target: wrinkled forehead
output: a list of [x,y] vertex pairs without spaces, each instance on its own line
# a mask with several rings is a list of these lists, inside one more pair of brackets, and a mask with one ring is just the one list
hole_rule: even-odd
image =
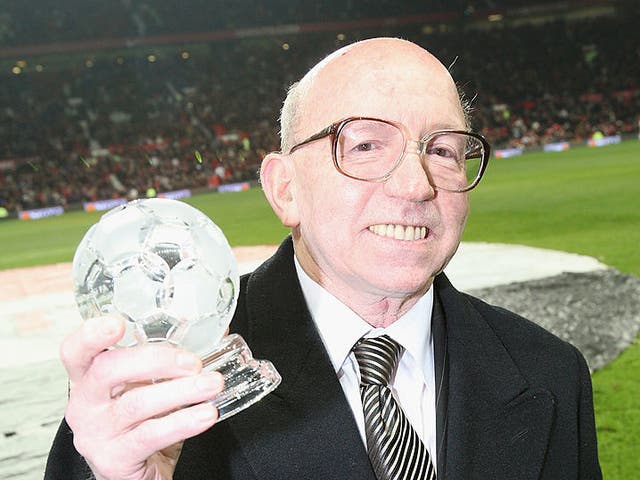
[[395,39],[379,39],[375,41],[362,42],[336,52],[313,69],[302,81],[306,81],[301,130],[311,133],[343,118],[354,116],[366,116],[401,122],[417,132],[427,130],[432,126],[458,128],[464,128],[464,116],[455,84],[446,68],[430,53],[412,43]]

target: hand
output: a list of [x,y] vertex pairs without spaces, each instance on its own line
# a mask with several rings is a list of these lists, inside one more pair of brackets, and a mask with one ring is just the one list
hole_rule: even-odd
[[[211,427],[218,418],[218,411],[208,403],[200,403],[212,398],[222,390],[223,382],[222,376],[218,372],[202,373],[202,363],[196,355],[171,346],[151,345],[105,350],[116,343],[124,334],[124,322],[111,316],[87,320],[82,327],[65,339],[61,348],[61,357],[70,378],[70,396],[65,417],[74,434],[74,444],[78,452],[85,458],[98,480],[171,480],[184,439],[194,436]],[[153,379],[163,379],[153,384]]]

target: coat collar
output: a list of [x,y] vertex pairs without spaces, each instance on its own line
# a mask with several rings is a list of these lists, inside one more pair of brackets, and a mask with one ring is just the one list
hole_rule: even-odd
[[491,320],[478,311],[468,297],[455,290],[443,274],[436,278],[435,284],[445,316],[448,364],[448,388],[446,432],[446,479],[496,478],[536,479],[540,477],[555,411],[554,399],[550,392],[529,385],[509,351],[490,325],[500,316],[497,312]]

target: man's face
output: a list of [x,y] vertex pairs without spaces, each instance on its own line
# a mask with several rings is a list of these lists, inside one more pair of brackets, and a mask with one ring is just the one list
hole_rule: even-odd
[[[332,164],[330,138],[324,138],[293,153],[295,174],[293,185],[299,223],[293,230],[296,254],[306,272],[319,283],[344,300],[354,294],[370,298],[404,298],[423,293],[430,285],[434,275],[441,271],[457,249],[468,213],[468,194],[434,191],[417,154],[407,154],[400,166],[385,183],[373,183],[351,179],[339,173]],[[456,89],[446,69],[417,47],[391,40],[354,49],[328,63],[315,77],[305,103],[297,138],[301,140],[334,122],[350,116],[367,116],[403,123],[414,140],[435,130],[447,128],[464,129],[464,119]],[[416,230],[424,234],[415,239]]]

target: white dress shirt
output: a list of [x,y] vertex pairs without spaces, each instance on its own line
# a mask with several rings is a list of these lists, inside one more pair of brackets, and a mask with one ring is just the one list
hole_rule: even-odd
[[428,291],[410,310],[388,327],[375,329],[330,293],[310,278],[301,267],[296,258],[295,263],[298,276],[306,302],[354,415],[365,447],[366,443],[363,409],[359,390],[360,378],[358,363],[351,349],[362,336],[375,337],[386,334],[404,347],[405,351],[401,357],[394,379],[389,386],[411,424],[429,451],[435,468],[436,464],[436,429],[435,384],[433,342],[431,331],[431,317],[433,302],[433,287]]

